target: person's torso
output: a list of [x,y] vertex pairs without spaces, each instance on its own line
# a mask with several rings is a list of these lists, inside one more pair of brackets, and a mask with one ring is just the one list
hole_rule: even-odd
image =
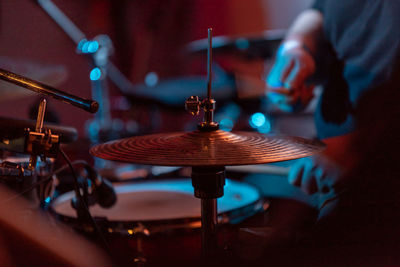
[[354,120],[353,116],[359,99],[368,90],[377,89],[383,84],[387,85],[392,78],[393,68],[399,59],[400,43],[400,0],[348,0],[344,1],[330,0],[325,0],[323,5],[324,27],[324,33],[325,37],[332,47],[336,60],[331,69],[324,85],[324,92],[319,103],[316,114],[316,120],[319,137],[323,138],[347,133],[354,130]]

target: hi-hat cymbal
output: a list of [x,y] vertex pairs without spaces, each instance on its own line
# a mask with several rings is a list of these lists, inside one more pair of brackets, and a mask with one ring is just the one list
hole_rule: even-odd
[[252,132],[227,132],[220,130],[209,132],[197,131],[185,133],[180,132],[163,134],[157,134],[133,137],[109,142],[95,146],[90,151],[91,155],[108,160],[133,163],[154,165],[177,166],[219,166],[240,165],[261,164],[289,160],[309,156],[322,150],[324,145],[317,141],[312,141],[297,137],[288,137],[270,136]]

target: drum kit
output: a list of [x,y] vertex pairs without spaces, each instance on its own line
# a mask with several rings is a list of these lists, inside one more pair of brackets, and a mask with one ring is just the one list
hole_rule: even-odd
[[[97,175],[97,170],[86,163],[81,163],[85,168],[86,174],[84,182],[74,169],[79,163],[70,162],[62,148],[77,139],[77,131],[73,128],[43,123],[46,106],[46,101],[42,100],[39,107],[37,121],[32,121],[0,118],[1,131],[0,136],[2,141],[0,147],[3,154],[12,152],[28,155],[24,163],[5,157],[0,167],[2,183],[9,186],[12,180],[24,181],[28,176],[36,178],[27,186],[20,187],[10,186],[20,194],[39,186],[42,182],[51,180],[55,172],[52,165],[60,153],[68,163],[74,178],[74,190],[56,197],[50,192],[39,192],[41,206],[46,208],[60,220],[69,223],[82,232],[117,237],[135,238],[135,245],[129,247],[132,251],[123,252],[134,256],[134,262],[142,264],[152,257],[169,254],[167,247],[174,248],[182,241],[181,248],[187,245],[187,240],[176,240],[164,234],[184,230],[201,229],[201,233],[194,236],[195,251],[205,263],[215,263],[221,255],[221,242],[218,231],[220,225],[232,225],[266,209],[268,205],[264,202],[255,188],[241,182],[226,179],[226,167],[272,163],[305,157],[321,151],[325,147],[322,143],[297,137],[267,135],[254,132],[228,132],[220,129],[218,124],[214,119],[216,104],[212,92],[212,29],[209,29],[207,43],[207,75],[205,96],[202,100],[197,96],[190,96],[185,103],[186,110],[193,115],[204,114],[204,118],[195,131],[154,134],[124,138],[95,145],[90,150],[90,155],[109,161],[147,165],[191,167],[190,179],[150,180],[126,184],[111,184]],[[29,90],[73,105],[88,112],[96,113],[99,108],[98,102],[69,94],[45,84],[0,68],[0,79]],[[203,43],[196,43],[189,46],[193,51],[198,52],[205,49]],[[162,232],[164,238],[154,239],[150,245],[146,243],[149,237],[158,236]],[[44,171],[39,171],[38,157],[48,168]],[[233,39],[222,44],[232,49],[232,44],[240,41]],[[180,253],[179,257],[196,257],[189,253]],[[201,237],[201,247],[198,245]],[[254,45],[258,42],[249,42]]]
[[[234,97],[234,82],[229,76],[219,75],[219,79],[212,80],[212,52],[234,54],[248,58],[269,58],[285,34],[281,31],[267,31],[261,36],[222,37],[212,38],[212,29],[208,29],[208,38],[193,42],[186,47],[189,53],[207,53],[207,77],[189,77],[178,80],[172,80],[150,86],[144,84],[132,85],[107,58],[112,46],[106,36],[99,36],[91,41],[49,0],[37,0],[39,4],[71,38],[77,44],[78,52],[90,58],[91,66],[100,71],[101,78],[92,80],[92,94],[96,100],[82,98],[54,88],[67,75],[59,65],[50,69],[27,62],[17,63],[26,67],[22,70],[9,64],[0,67],[0,79],[8,83],[0,83],[0,98],[10,100],[34,93],[70,104],[95,115],[94,119],[88,126],[88,137],[94,146],[88,152],[97,159],[114,162],[155,166],[182,167],[189,171],[184,179],[155,179],[111,184],[100,176],[101,170],[83,161],[70,161],[64,150],[78,139],[77,129],[44,122],[46,99],[40,102],[36,121],[0,117],[0,151],[1,155],[0,172],[0,182],[17,193],[13,197],[0,200],[0,204],[12,201],[22,194],[33,203],[80,232],[101,241],[113,261],[119,264],[132,264],[143,265],[162,262],[166,259],[175,262],[194,262],[200,259],[203,264],[216,264],[222,256],[231,234],[224,232],[230,227],[267,209],[269,204],[261,197],[259,191],[251,185],[226,178],[226,170],[250,165],[272,163],[305,157],[321,151],[325,147],[322,143],[298,137],[268,135],[256,132],[236,131],[232,132],[221,129],[215,118],[216,102],[213,97],[223,102]],[[191,115],[203,114],[204,118],[195,131],[149,134],[102,142],[99,132],[109,126],[110,114],[107,89],[104,82],[105,74],[128,99],[145,103],[149,102],[172,107],[184,106]],[[52,182],[58,179],[59,184],[63,183],[63,177],[57,175],[69,168],[73,182],[69,192],[57,192]],[[60,154],[68,164],[55,170]],[[192,229],[201,229],[200,233]],[[5,60],[14,64],[13,60]]]

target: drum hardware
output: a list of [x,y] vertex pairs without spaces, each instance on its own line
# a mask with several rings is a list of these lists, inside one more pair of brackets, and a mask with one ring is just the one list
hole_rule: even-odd
[[[13,189],[19,194],[15,196],[16,199],[19,195],[23,195],[33,190],[39,186],[44,186],[38,192],[40,203],[45,210],[50,203],[54,189],[49,187],[53,187],[53,179],[60,180],[59,174],[63,172],[69,168],[68,164],[62,166],[55,170],[53,170],[54,159],[47,159],[46,162],[38,162],[37,168],[32,170],[28,168],[30,157],[23,156],[25,157],[6,157],[0,164],[0,182],[2,182]],[[75,167],[81,167],[86,173],[79,176],[80,184],[86,184],[82,188],[84,191],[85,195],[89,197],[86,202],[89,206],[98,203],[102,207],[111,207],[116,201],[114,190],[110,182],[102,177],[98,176],[97,172],[85,161],[81,160],[77,160],[70,163]],[[1,204],[10,200],[1,200]],[[34,176],[34,180],[29,178]],[[86,188],[90,186],[90,190]],[[25,180],[30,179],[29,181]]]
[[93,120],[88,123],[88,136],[93,141],[98,141],[98,131],[102,128],[106,128],[110,127],[111,119],[109,104],[109,100],[108,89],[105,83],[107,72],[108,58],[113,49],[111,41],[109,37],[105,35],[100,35],[92,40],[89,40],[81,30],[50,0],[37,0],[38,4],[74,42],[77,45],[76,52],[89,57],[91,68],[90,77],[92,88],[92,96],[99,104],[99,109]]
[[[60,84],[66,80],[68,73],[66,67],[61,65],[49,65],[31,61],[27,60],[23,60],[15,58],[7,57],[0,56],[0,68],[6,69],[16,73],[19,73],[23,75],[42,82],[55,86]],[[0,101],[4,102],[8,100],[12,100],[26,97],[34,95],[33,93],[20,87],[6,83],[0,82]]]
[[[21,162],[15,163],[6,162],[1,163],[1,177],[5,184],[20,194],[25,195],[33,201],[35,202],[34,193],[27,193],[31,190],[24,191],[33,184],[36,184],[37,177],[40,175],[45,174],[43,168],[38,169],[38,157],[40,157],[42,162],[47,163],[47,158],[56,158],[58,153],[60,142],[60,136],[52,133],[50,129],[43,130],[43,124],[46,105],[46,101],[44,98],[40,104],[36,124],[34,130],[27,128],[25,130],[25,136],[20,138],[10,139],[3,138],[0,147],[9,151],[12,151],[30,155],[28,163],[26,167],[23,166]],[[40,186],[36,192],[41,204],[48,194],[49,195],[48,184],[41,183]]]
[[[14,153],[26,155],[31,155],[28,157],[9,157],[5,156],[0,166],[2,166],[2,179],[10,188],[19,193],[24,194],[34,189],[38,186],[40,187],[36,191],[37,195],[34,193],[28,195],[31,200],[36,200],[38,196],[40,205],[51,195],[52,187],[51,179],[45,180],[40,179],[51,173],[54,161],[58,154],[60,144],[70,142],[77,138],[77,134],[76,129],[70,127],[43,125],[40,127],[42,131],[31,131],[31,127],[36,128],[35,123],[29,120],[23,120],[7,118],[0,118],[0,125],[1,129],[0,136],[0,150],[8,154],[15,155]],[[39,156],[41,158],[41,162],[36,161]],[[31,189],[31,185],[36,185],[32,188]]]
[[[217,234],[217,198],[222,197],[224,193],[225,177],[225,167],[221,166],[213,167],[200,166],[198,167],[192,167],[192,172],[191,176],[192,180],[192,184],[195,191],[194,196],[201,199],[201,211],[202,233],[201,237],[202,243],[202,251],[203,259],[211,263],[210,259],[215,259],[218,245]],[[214,121],[214,111],[216,106],[216,102],[211,95],[211,87],[212,79],[211,75],[212,71],[212,28],[208,28],[207,71],[207,98],[200,102],[198,96],[191,96],[185,103],[185,109],[194,116],[199,114],[200,108],[204,109],[204,120],[198,125],[198,129],[203,132],[207,132],[214,131],[219,129],[219,124]]]
[[[107,84],[108,77],[116,86],[124,96],[134,88],[130,82],[109,59],[114,49],[110,37],[104,34],[99,35],[92,39],[89,39],[51,0],[35,0],[40,7],[65,33],[75,44],[77,53],[85,56],[89,59],[90,69],[90,75],[92,98],[99,102],[99,110],[92,121],[88,121],[86,127],[87,135],[92,143],[110,140],[115,131],[112,126],[113,121],[110,112],[109,94]],[[105,133],[101,136],[99,133],[101,129]]]
[[[6,146],[12,147],[10,143],[19,144],[14,140],[25,138],[25,129],[35,129],[36,125],[36,121],[32,120],[21,119],[2,117],[0,117],[0,149],[8,150]],[[62,126],[51,123],[45,123],[43,126],[43,131],[45,132],[49,130],[54,134],[59,135],[61,144],[65,144],[70,143],[76,141],[78,137],[78,134],[76,129],[72,127]],[[10,149],[15,152],[24,153],[21,149],[17,151]]]
[[15,150],[16,146],[12,144],[14,140],[11,139],[11,144],[0,146],[0,151],[4,153],[0,160],[0,182],[17,193],[16,197],[20,196],[24,196],[35,204],[42,204],[45,200],[49,201],[54,188],[52,179],[41,179],[48,176],[53,170],[55,160],[52,158],[42,158],[42,161],[38,161],[35,168],[29,168],[30,156],[25,150],[26,138],[19,138],[20,143],[19,148]]
[[15,84],[42,95],[49,96],[56,99],[87,111],[91,113],[96,113],[99,107],[98,102],[91,100],[81,98],[54,88],[50,86],[33,80],[6,70],[0,69],[0,79]]
[[[109,208],[115,204],[117,200],[114,188],[109,181],[99,176],[97,173],[87,162],[80,160],[81,161],[70,162],[65,166],[56,171],[57,173],[69,167],[73,173],[74,178],[78,181],[74,183],[75,189],[75,196],[71,198],[70,205],[75,211],[79,222],[86,227],[90,227],[87,223],[92,223],[94,228],[91,228],[91,231],[95,231],[99,233],[102,238],[103,238],[92,217],[89,212],[89,207],[97,204],[104,208]],[[81,167],[79,174],[71,169],[72,165]],[[78,187],[80,195],[76,192],[76,187]],[[49,207],[50,202],[47,202],[46,209]]]
[[[28,167],[28,169],[34,171],[37,164],[37,157],[41,157],[42,161],[49,157],[54,158],[60,153],[65,160],[72,173],[74,180],[74,189],[77,200],[77,218],[83,223],[90,223],[95,231],[101,239],[107,249],[108,245],[98,228],[90,213],[80,192],[80,185],[72,163],[59,145],[61,140],[59,135],[55,134],[48,128],[44,130],[43,125],[46,103],[44,98],[39,105],[37,120],[35,124],[35,131],[31,131],[28,127],[25,132],[25,138],[17,138],[15,142],[20,150],[23,146],[23,152],[31,155]],[[91,113],[96,113],[99,107],[98,102],[88,99],[84,99],[61,91],[44,84],[5,70],[0,69],[0,79],[20,86],[35,92],[39,94],[49,96],[56,99],[80,108]],[[30,185],[29,191],[41,185],[45,182],[49,181],[52,177],[47,177]],[[98,191],[106,192],[109,188],[100,180],[94,180],[95,183],[100,182]],[[7,145],[11,143],[9,139],[3,138],[3,145]],[[17,194],[12,198],[16,198],[22,194]],[[39,197],[43,194],[39,192]]]
[[31,155],[29,162],[28,169],[32,170],[36,169],[37,161],[37,157],[40,156],[42,161],[46,161],[46,157],[51,158],[56,158],[59,148],[60,140],[59,136],[51,133],[49,129],[45,132],[43,132],[43,127],[44,117],[46,106],[46,100],[42,99],[39,105],[36,126],[34,132],[27,128],[27,139],[25,151]]
[[[70,170],[73,178],[74,184],[74,191],[76,199],[73,203],[77,216],[78,220],[81,224],[87,228],[90,228],[92,232],[95,232],[100,239],[105,248],[108,253],[110,252],[108,243],[99,228],[89,211],[88,205],[87,184],[79,183],[79,179],[77,175],[73,166],[73,162],[71,162],[68,156],[64,152],[60,147],[60,153],[66,162],[68,167]],[[81,194],[81,190],[83,191],[83,195]]]
[[[51,124],[44,124],[42,127],[42,132],[34,134],[30,129],[36,129],[36,122],[31,120],[20,119],[0,117],[0,150],[3,154],[1,158],[3,161],[0,166],[2,166],[2,179],[3,183],[17,192],[25,195],[25,191],[28,192],[35,189],[37,185],[41,187],[37,191],[41,205],[45,200],[49,200],[52,189],[51,179],[41,181],[42,177],[46,177],[51,172],[54,165],[54,159],[58,153],[58,145],[72,142],[77,139],[77,131],[75,128],[62,126]],[[15,156],[19,154],[28,155],[34,153],[40,155],[45,155],[46,161],[43,156],[36,169],[28,169],[29,161],[30,157],[22,156]],[[36,194],[34,193],[28,195],[31,200],[36,200]],[[39,144],[45,142],[45,149]],[[52,145],[50,149],[48,141],[52,141]],[[58,135],[58,142],[55,140]],[[31,185],[35,185],[32,189]]]
[[[27,153],[31,155],[30,163],[27,169],[34,170],[36,166],[38,155],[44,159],[47,157],[51,158],[55,158],[59,150],[60,136],[52,133],[51,128],[43,128],[43,123],[46,105],[46,100],[43,99],[39,105],[37,120],[34,127],[35,131],[31,131],[28,127],[25,131],[25,136],[16,138],[7,133],[2,136],[2,142],[0,147],[12,150],[21,153]],[[35,92],[39,94],[49,96],[56,99],[70,104],[92,113],[96,113],[99,106],[96,101],[81,98],[64,92],[55,88],[14,73],[1,69],[0,70],[0,79],[4,80]]]
[[[125,96],[135,103],[152,104],[156,103],[156,104],[169,109],[181,109],[182,102],[184,102],[188,95],[197,95],[204,98],[208,95],[204,92],[204,87],[206,87],[207,82],[207,78],[202,76],[190,76],[188,77],[183,77],[167,79],[159,81],[157,84],[150,86],[143,83],[133,85],[130,91],[125,93]],[[220,71],[215,77],[215,81],[213,81],[213,93],[214,97],[218,98],[220,102],[227,102],[236,98],[235,86],[235,79],[231,76],[222,71]],[[183,91],[182,88],[186,88]],[[214,63],[214,68],[216,67]]]
[[[78,52],[82,53],[91,57],[95,52],[100,51],[99,43],[96,44],[96,40],[88,41],[89,40],[81,30],[50,0],[34,0],[58,26],[62,29],[75,44],[77,46]],[[108,61],[108,59],[104,59],[107,64],[105,64],[107,73],[106,72],[107,76],[123,94],[127,93],[131,90],[132,86],[131,82],[126,78],[112,62]],[[78,48],[88,48],[83,51]],[[104,49],[101,53],[105,52]],[[100,61],[104,60],[99,58]],[[104,55],[108,54],[101,54]]]
[[[83,186],[83,194],[86,206],[88,207],[93,205],[97,203],[102,207],[109,208],[115,204],[117,200],[115,191],[113,187],[109,181],[105,179],[98,175],[96,171],[88,164],[85,161],[82,165],[86,173],[85,178],[84,176],[85,186]],[[72,206],[76,209],[80,207],[77,203],[77,199],[76,197],[71,200]]]
[[21,194],[31,200],[35,199],[34,198],[34,193],[24,192],[24,189],[34,182],[36,178],[36,172],[29,169],[21,163],[16,163],[8,161],[4,161],[0,163],[0,182],[5,185],[9,188]]
[[[62,155],[70,168],[74,178],[74,189],[79,202],[77,210],[79,218],[83,218],[83,221],[93,221],[84,202],[81,198],[78,179],[70,160],[60,147],[60,137],[56,134],[52,134],[51,129],[47,128],[43,133],[43,124],[46,105],[46,101],[44,98],[39,105],[37,120],[35,126],[35,131],[32,131],[28,128],[25,130],[25,139],[19,138],[10,142],[10,139],[3,139],[3,145],[15,144],[11,148],[23,149],[23,153],[27,153],[31,155],[30,161],[28,167],[29,170],[35,170],[37,162],[37,157],[41,157],[43,161],[46,158],[53,158],[57,157],[59,151]],[[22,76],[5,70],[0,69],[0,79],[20,86],[33,91],[39,94],[46,95],[70,104],[91,113],[97,112],[99,105],[97,101],[85,99],[75,96]],[[96,228],[95,224],[92,225]]]
[[186,104],[190,113],[195,114],[202,108],[204,112],[204,121],[199,124],[197,131],[185,133],[156,134],[144,136],[139,136],[110,142],[92,147],[90,153],[94,156],[109,160],[152,165],[181,166],[192,166],[192,184],[195,190],[195,196],[201,198],[202,236],[202,252],[204,260],[213,261],[217,253],[216,232],[217,221],[216,212],[217,208],[216,199],[222,196],[225,179],[225,166],[232,165],[244,165],[269,163],[309,156],[322,150],[324,145],[317,141],[310,141],[302,138],[292,137],[267,136],[259,133],[233,132],[225,132],[218,129],[218,124],[212,120],[216,102],[211,98],[211,50],[212,45],[211,36],[212,32],[210,28],[207,34],[209,38],[207,99],[200,101],[195,97],[190,97]]
[[[48,162],[47,159],[52,159],[57,158],[61,139],[59,135],[52,133],[51,128],[44,128],[44,116],[46,108],[46,100],[42,99],[39,105],[37,118],[33,131],[28,127],[24,129],[24,137],[18,137],[18,130],[14,129],[17,133],[14,139],[6,139],[11,133],[6,131],[2,133],[3,137],[0,147],[6,150],[30,155],[29,160],[26,167],[19,163],[10,164],[6,162],[2,162],[3,168],[7,170],[9,179],[5,179],[7,184],[21,194],[26,194],[25,191],[31,191],[30,187],[33,185],[39,186],[36,192],[41,206],[50,195],[52,186],[51,179],[37,183],[36,180],[41,180],[41,176],[46,176],[50,170],[46,168],[39,167],[37,160],[39,156],[41,160],[47,166]],[[28,196],[34,200],[33,194]],[[13,121],[9,119],[8,122]]]
[[26,169],[20,164],[12,162],[6,161],[4,161],[0,163],[0,176],[8,177],[11,176],[19,176],[21,177],[30,176],[33,174],[32,170]]

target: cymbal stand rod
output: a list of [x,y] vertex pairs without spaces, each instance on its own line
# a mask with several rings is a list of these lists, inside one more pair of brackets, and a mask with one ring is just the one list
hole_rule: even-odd
[[214,122],[214,112],[216,105],[216,101],[212,97],[211,90],[212,92],[212,28],[208,28],[208,39],[207,62],[207,98],[202,101],[199,106],[203,108],[204,112],[204,118],[203,122],[199,125],[199,129],[205,131],[213,131],[218,129],[218,123]]
[[217,249],[217,201],[216,197],[211,199],[201,199],[201,213],[202,235],[202,252],[204,257],[208,257],[209,254]]
[[46,99],[42,99],[40,102],[39,106],[37,119],[36,124],[35,131],[41,133],[43,128],[44,119],[46,106],[47,102]]
[[129,91],[133,86],[127,78],[119,71],[117,67],[110,62],[109,58],[113,51],[112,43],[110,38],[104,34],[96,36],[93,40],[89,40],[83,32],[50,0],[35,0],[38,4],[47,14],[67,35],[77,46],[77,53],[85,56],[89,59],[91,67],[90,77],[92,89],[92,97],[99,102],[99,112],[95,115],[94,119],[89,122],[87,126],[87,133],[91,142],[99,142],[98,128],[110,130],[112,123],[111,111],[109,100],[109,95],[107,83],[108,79],[116,85],[123,94]]
[[[56,23],[72,40],[77,46],[82,40],[87,39],[85,34],[50,0],[36,0],[39,6],[45,11],[47,15],[51,17]],[[120,89],[122,93],[129,92],[133,87],[132,83],[130,82],[112,62],[108,62],[108,76],[113,83]]]
[[48,0],[37,0],[38,3],[55,22],[61,27],[63,31],[67,33],[67,34],[77,45],[81,40],[86,38],[83,32],[79,30],[77,26],[64,14],[63,13],[52,1]]
[[219,129],[219,124],[216,122],[214,122],[214,111],[216,107],[216,101],[212,97],[211,93],[212,85],[212,28],[208,28],[208,39],[207,62],[207,98],[200,101],[198,96],[191,96],[186,100],[185,104],[185,108],[190,114],[195,115],[199,114],[200,109],[204,109],[204,117],[203,122],[198,124],[198,129],[201,131],[214,131]]
[[[77,46],[77,53],[87,56],[89,57],[91,68],[91,72],[97,68],[96,73],[93,77],[98,76],[94,79],[91,74],[92,98],[99,102],[99,110],[95,115],[94,120],[90,123],[88,133],[91,138],[89,139],[97,139],[95,135],[96,132],[90,128],[103,128],[107,126],[111,118],[110,114],[108,89],[105,83],[106,70],[110,48],[106,44],[104,47],[100,47],[100,41],[96,41],[99,48],[94,52],[84,51],[79,47],[89,45],[89,41],[86,36],[57,6],[52,0],[36,0],[38,4],[47,14],[72,40]],[[103,61],[99,64],[98,56],[100,51]],[[91,140],[96,142],[99,140]]]
[[208,40],[207,59],[207,96],[208,100],[211,100],[211,93],[212,75],[212,28],[209,28],[208,31]]
[[[40,102],[38,110],[36,125],[35,130],[37,133],[41,133],[43,129],[44,117],[45,116],[46,104],[47,103],[45,99],[42,99]],[[29,170],[33,170],[36,168],[37,162],[37,157],[39,157],[35,154],[31,154],[29,161],[28,168]]]
[[218,256],[218,250],[217,227],[218,220],[217,213],[217,198],[222,197],[224,193],[223,188],[225,184],[225,167],[221,166],[214,167],[206,166],[202,166],[198,167],[193,167],[191,176],[194,189],[195,198],[196,197],[201,199],[201,231],[202,253],[202,260],[206,263],[214,263]]
[[211,94],[212,84],[212,28],[208,28],[208,39],[207,60],[207,98],[204,102],[204,121],[206,125],[210,125],[213,121],[214,117],[215,102],[212,98]]

